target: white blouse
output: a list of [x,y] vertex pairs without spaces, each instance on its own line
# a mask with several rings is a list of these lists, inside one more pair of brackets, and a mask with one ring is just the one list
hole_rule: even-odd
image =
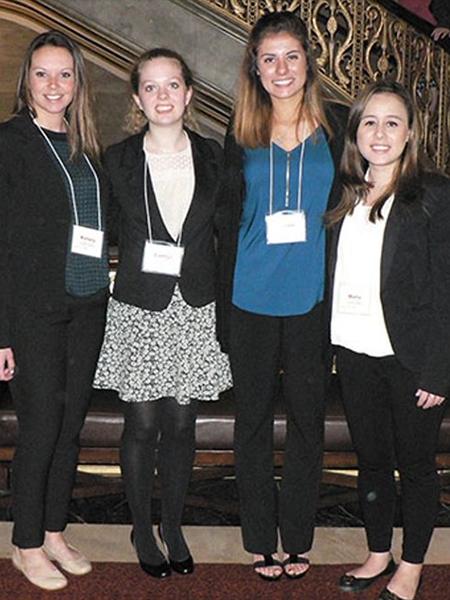
[[378,219],[373,223],[369,221],[370,207],[359,202],[352,213],[345,216],[339,238],[333,293],[331,329],[332,344],[342,346],[353,351],[375,357],[388,356],[394,353],[389,337],[384,317],[380,294],[381,259],[384,234],[387,220],[395,197],[391,196],[385,203],[382,209],[382,219]]
[[195,178],[191,144],[187,135],[187,148],[175,153],[154,153],[144,150],[158,207],[163,221],[169,233],[174,240],[178,239],[191,204],[195,185]]

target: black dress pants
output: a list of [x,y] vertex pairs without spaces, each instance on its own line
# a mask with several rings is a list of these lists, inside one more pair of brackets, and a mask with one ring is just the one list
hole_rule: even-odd
[[89,298],[67,298],[65,306],[59,310],[44,314],[28,310],[18,311],[13,318],[13,348],[17,366],[16,375],[10,386],[19,424],[19,437],[13,464],[13,514],[14,518],[13,543],[21,548],[41,547],[46,531],[63,531],[66,525],[67,515],[76,469],[79,447],[78,440],[88,407],[93,377],[102,340],[105,320],[106,291]]
[[354,447],[357,453],[359,466],[358,487],[359,497],[365,525],[369,549],[374,552],[385,552],[390,551],[396,498],[394,470],[397,466],[400,475],[404,538],[402,559],[415,564],[422,563],[431,538],[438,507],[439,483],[436,471],[435,457],[439,432],[445,408],[441,405],[425,410],[416,406],[417,378],[414,373],[403,367],[394,356],[375,358],[338,347],[337,352],[337,367],[342,387],[344,405]]
[[[324,414],[324,371],[322,357],[322,305],[318,305],[306,315],[290,317],[276,317],[257,315],[233,307],[231,318],[230,356],[236,402],[235,448],[237,485],[239,491],[244,548],[251,553],[268,554],[276,552],[279,526],[283,549],[289,553],[304,553],[312,546],[315,513],[321,476]],[[280,369],[283,394],[286,403],[287,427],[284,467],[279,491],[274,479],[273,464],[273,434],[274,402],[278,388]]]

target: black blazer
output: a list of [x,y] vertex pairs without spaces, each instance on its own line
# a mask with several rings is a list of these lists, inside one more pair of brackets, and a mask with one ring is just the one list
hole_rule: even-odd
[[[184,255],[180,278],[164,275],[141,272],[141,266],[145,242],[148,237],[144,197],[144,161],[143,140],[144,132],[130,137],[108,149],[105,156],[105,167],[109,176],[112,205],[110,221],[118,223],[119,252],[119,265],[112,297],[120,301],[147,309],[161,311],[170,303],[177,280],[184,299],[189,305],[197,307],[206,305],[215,299],[216,256],[214,236],[215,220],[217,216],[216,193],[222,170],[222,150],[216,141],[204,138],[193,132],[187,131],[191,141],[195,175],[195,187],[191,205],[183,225],[182,240]],[[151,181],[148,176],[148,191],[153,239],[174,242],[164,225],[158,209]]]
[[[223,351],[227,351],[229,338],[229,320],[240,223],[243,204],[245,197],[245,184],[243,172],[244,149],[237,144],[230,131],[225,138],[225,150],[224,175],[220,193],[222,210],[219,232],[219,270],[216,312],[217,312],[217,335]],[[348,108],[340,104],[328,103],[326,107],[326,114],[333,132],[333,137],[328,140],[335,170],[335,174],[328,201],[327,211],[333,208],[339,200],[341,189],[339,172]]]
[[[10,326],[13,313],[22,308],[44,313],[56,310],[65,304],[67,297],[65,287],[65,268],[69,237],[72,220],[70,206],[63,177],[55,166],[44,140],[29,116],[28,109],[0,125],[0,347],[11,346],[11,335]],[[102,205],[106,203],[106,186],[102,174],[98,171],[101,185]]]
[[[450,179],[440,175],[428,173],[416,181],[412,181],[404,192],[396,196],[386,224],[381,258],[381,300],[387,329],[395,355],[402,364],[417,375],[418,387],[432,393],[445,396],[450,392]],[[342,221],[334,227],[329,260],[330,286],[330,304]]]

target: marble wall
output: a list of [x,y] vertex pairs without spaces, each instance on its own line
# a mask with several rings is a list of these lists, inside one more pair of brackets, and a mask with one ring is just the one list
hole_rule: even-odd
[[100,25],[113,33],[144,49],[156,46],[168,46],[180,52],[186,59],[193,70],[204,80],[213,84],[222,91],[232,95],[236,84],[238,67],[241,61],[244,45],[232,37],[221,33],[213,24],[170,0],[47,0],[47,4],[63,9],[83,19]]

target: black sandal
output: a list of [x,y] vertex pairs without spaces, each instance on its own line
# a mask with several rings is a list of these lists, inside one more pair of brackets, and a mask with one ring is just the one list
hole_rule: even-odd
[[[310,564],[310,559],[306,557],[301,556],[297,554],[289,554],[288,558],[285,559],[282,564],[284,572],[288,578],[293,579],[299,579],[303,577],[308,573]],[[290,573],[286,570],[286,566],[293,565],[296,564],[304,564],[309,566],[306,570],[299,573]]]
[[[258,560],[253,563],[253,568],[256,574],[263,579],[267,581],[275,581],[279,579],[283,573],[282,566],[281,562],[278,560],[273,558],[273,556],[269,554],[270,555],[262,555],[264,556],[263,560]],[[280,573],[272,575],[268,575],[255,570],[259,568],[271,567],[275,567],[277,566],[281,567]]]

